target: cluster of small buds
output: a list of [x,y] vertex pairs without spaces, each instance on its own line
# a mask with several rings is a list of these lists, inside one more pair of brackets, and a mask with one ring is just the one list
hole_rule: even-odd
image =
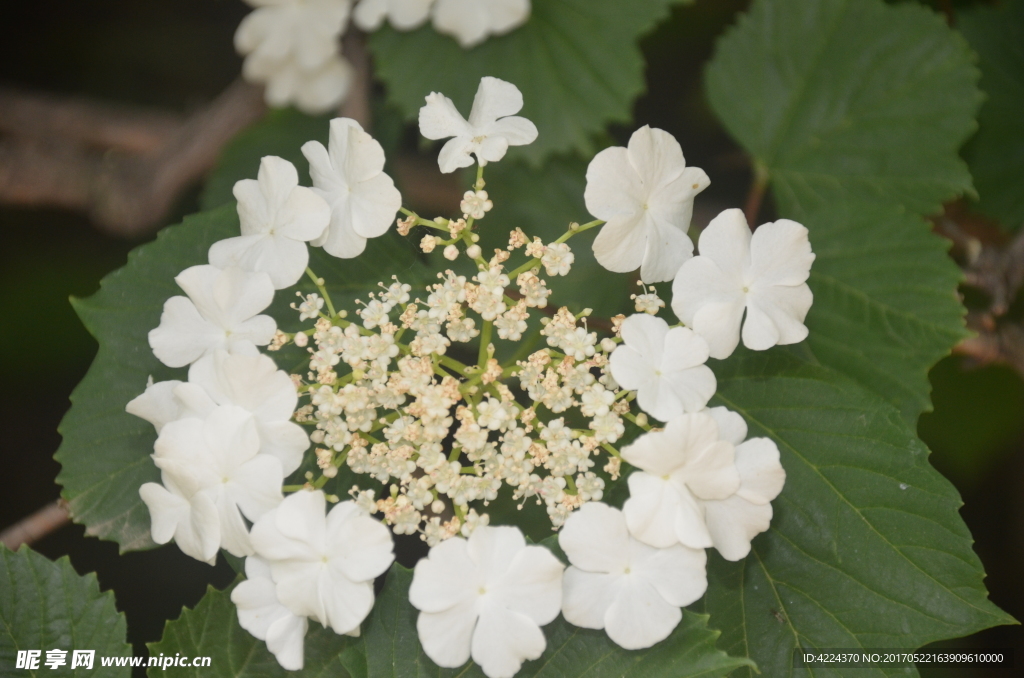
[[[415,224],[449,232],[451,242],[430,234],[420,240],[425,252],[442,245],[449,260],[457,257],[462,247],[478,267],[472,278],[447,269],[417,295],[411,286],[395,278],[358,302],[353,319],[344,311],[328,317],[323,307],[333,308],[325,290],[303,296],[295,308],[303,321],[316,319],[312,331],[284,337],[309,336],[307,381],[298,388],[309,401],[296,412],[296,421],[315,426],[316,462],[323,478],[310,482],[320,488],[345,466],[386,486],[382,497],[354,485],[349,493],[364,510],[378,516],[398,534],[418,533],[430,546],[456,535],[466,536],[491,520],[485,509],[507,485],[513,501],[534,500],[545,507],[556,530],[581,504],[602,499],[606,477],[617,478],[620,464],[614,445],[624,433],[629,401],[607,373],[608,355],[619,343],[612,336],[601,339],[585,325],[589,309],[577,316],[564,307],[541,319],[539,331],[549,345],[520,360],[499,361],[500,342],[521,342],[530,329],[531,309],[545,309],[551,292],[542,276],[567,275],[575,258],[565,238],[547,245],[517,229],[510,234],[509,246],[483,261],[471,225],[491,208],[491,202],[479,187],[464,197],[465,219],[424,221],[413,215],[398,223],[405,233]],[[482,336],[486,343],[475,363],[464,364],[452,356],[452,347]],[[573,408],[589,421],[587,429],[571,429],[565,418]],[[512,253],[521,248],[530,260],[512,272],[505,267]]]

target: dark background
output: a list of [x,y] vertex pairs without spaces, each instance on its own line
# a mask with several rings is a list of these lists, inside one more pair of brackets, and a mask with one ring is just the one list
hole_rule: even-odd
[[[0,426],[0,463],[4,480],[0,495],[0,530],[59,497],[54,480],[60,468],[51,458],[61,441],[56,427],[69,405],[67,397],[88,368],[96,347],[68,304],[69,295],[86,296],[95,291],[102,276],[122,265],[135,243],[101,234],[85,216],[55,210],[19,209],[0,205]],[[36,0],[5,4],[0,11],[0,84],[29,90],[81,95],[103,100],[145,105],[186,113],[211,100],[239,75],[241,61],[232,49],[232,33],[249,8],[238,0]],[[965,499],[962,514],[976,540],[975,547],[984,564],[993,601],[1018,619],[1024,616],[1024,430],[1024,384],[1015,372],[998,366],[975,367],[962,358],[950,357],[939,363],[931,373],[935,411],[922,417],[918,432],[933,451],[932,463],[956,485]],[[716,180],[700,200],[709,205],[742,205],[750,175],[741,152],[717,125],[702,95],[701,67],[711,54],[713,39],[747,3],[742,0],[700,0],[695,7],[681,7],[642,43],[648,60],[648,93],[635,104],[635,125],[649,124],[671,131],[682,143],[689,164],[705,168]],[[66,526],[33,546],[50,558],[68,555],[79,573],[97,571],[102,589],[114,588],[119,608],[127,614],[129,640],[144,654],[143,643],[158,640],[165,621],[177,617],[183,605],[194,606],[209,585],[225,586],[234,574],[223,562],[215,569],[182,555],[174,546],[119,556],[115,544],[84,537],[82,526]],[[1024,634],[1019,627],[1003,627],[944,644],[951,647],[1016,647],[1018,663],[1024,666]],[[1014,675],[1010,672],[923,667],[922,676]],[[198,185],[181,197],[167,224],[197,209]],[[612,130],[623,142],[633,128]],[[768,203],[761,217],[771,217]]]

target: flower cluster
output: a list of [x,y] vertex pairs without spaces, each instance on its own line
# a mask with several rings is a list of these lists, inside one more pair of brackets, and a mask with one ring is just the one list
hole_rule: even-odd
[[[156,357],[171,367],[188,367],[187,380],[151,383],[127,410],[153,423],[158,433],[153,457],[163,480],[140,488],[158,544],[174,539],[185,553],[211,563],[220,548],[246,559],[246,580],[232,592],[242,626],[263,640],[286,669],[300,669],[309,617],[341,634],[355,634],[374,604],[373,583],[393,562],[393,535],[418,535],[431,550],[416,566],[410,595],[424,652],[441,667],[458,667],[472,657],[490,678],[510,677],[545,650],[543,627],[559,615],[581,627],[603,630],[624,649],[647,648],[667,637],[707,587],[705,549],[714,548],[729,561],[746,557],[753,537],[767,529],[786,477],[774,441],[748,437],[741,415],[709,404],[718,386],[708,360],[728,357],[740,341],[755,351],[802,340],[811,297],[806,282],[813,257],[804,227],[784,219],[751,232],[737,210],[724,211],[701,234],[697,257],[687,234],[694,196],[708,183],[703,171],[686,167],[678,144],[664,131],[642,128],[624,149],[606,149],[588,169],[587,203],[598,220],[570,227],[548,243],[516,227],[505,246],[484,254],[479,233],[494,203],[483,182],[484,165],[501,159],[509,145],[530,143],[538,130],[518,113],[523,97],[512,84],[484,77],[468,121],[443,94],[430,94],[419,116],[427,138],[453,137],[438,156],[442,172],[478,162],[477,180],[463,198],[460,217],[427,219],[402,207],[378,144],[351,119],[332,120],[329,145],[305,144],[313,188],[300,187],[294,166],[278,158],[263,158],[258,178],[235,185],[242,234],[213,244],[207,264],[186,269],[175,279],[187,296],[171,297],[149,341]],[[368,238],[384,235],[400,210],[396,230],[447,261],[430,284],[415,286],[395,275],[346,309],[336,306],[329,283],[309,268],[308,243],[344,259],[361,254]],[[666,304],[652,286],[633,296],[635,313],[602,320],[549,303],[552,291],[576,264],[570,241],[599,227],[593,252],[612,271],[640,270],[645,283],[673,280],[671,305],[682,324],[659,316]],[[517,526],[498,525],[492,507],[497,502],[543,505],[569,567],[542,546],[528,544]],[[292,288],[305,275],[317,291],[297,292],[298,331],[285,333],[265,314],[277,289]],[[308,357],[294,375],[279,370],[269,355],[291,345]],[[626,482],[630,495],[620,509],[602,502],[611,483]]]
[[369,32],[379,29],[386,20],[397,30],[408,31],[418,28],[431,18],[436,31],[453,37],[464,49],[474,47],[492,36],[508,33],[527,21],[531,11],[531,0],[244,0],[255,9],[242,20],[234,36],[236,50],[245,57],[243,75],[247,81],[266,85],[265,97],[268,104],[279,107],[293,104],[309,114],[322,113],[337,107],[346,98],[354,78],[353,66],[340,52],[340,39],[352,21],[359,29]]

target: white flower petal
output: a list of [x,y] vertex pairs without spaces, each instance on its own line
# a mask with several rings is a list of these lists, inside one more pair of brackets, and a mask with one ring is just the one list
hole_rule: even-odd
[[606,632],[615,643],[628,650],[635,650],[650,647],[668,637],[681,620],[682,614],[680,608],[667,602],[650,583],[638,577],[626,577],[623,582],[622,589],[606,613]]
[[[675,225],[660,223],[656,220],[652,220],[653,228],[648,229],[646,247],[641,269],[641,281],[650,284],[672,280],[683,264],[693,256],[693,243],[686,233]],[[685,223],[689,223],[689,212]]]
[[175,296],[165,302],[160,325],[149,332],[148,339],[155,356],[162,362],[171,367],[182,367],[196,360],[206,353],[224,346],[224,332],[201,316],[192,301],[185,297]]
[[545,636],[535,622],[526,615],[497,605],[486,605],[481,611],[472,640],[472,658],[483,670],[489,678],[512,678],[519,670],[524,660],[539,659],[546,646]]
[[786,475],[780,461],[779,449],[772,440],[765,438],[753,438],[736,447],[736,464],[741,482],[737,495],[755,504],[765,504],[775,499],[781,492],[785,483]]
[[469,556],[481,570],[488,573],[488,584],[498,578],[508,570],[516,554],[526,547],[525,539],[518,528],[510,526],[496,526],[481,530],[475,530],[468,539],[467,552]]
[[345,501],[335,505],[327,515],[327,542],[332,568],[336,568],[353,582],[370,581],[387,571],[394,559],[392,538],[388,529],[379,521],[369,517],[352,501]]
[[746,439],[748,431],[747,425],[742,416],[729,410],[725,407],[719,406],[702,411],[713,418],[718,426],[720,438],[737,446],[736,456],[738,464],[739,454],[738,446]]
[[745,500],[736,494],[724,500],[705,502],[706,520],[715,549],[727,560],[736,561],[746,557],[750,550],[751,540],[758,534],[768,529],[773,513],[771,504],[756,505]]
[[604,628],[607,611],[619,593],[624,578],[620,575],[615,575],[604,572],[587,572],[571,565],[565,572],[563,579],[562,613],[566,621],[578,627],[599,630]]
[[149,384],[144,393],[129,401],[125,408],[126,412],[150,422],[159,434],[164,425],[181,417],[184,407],[181,401],[174,394],[174,389],[183,383],[177,379]]
[[665,480],[643,472],[635,472],[628,477],[630,496],[622,508],[631,534],[638,539],[655,547],[664,548],[678,542],[676,523],[681,506],[681,500],[678,492]]
[[420,110],[418,120],[420,132],[426,139],[437,140],[452,137],[467,136],[470,132],[469,125],[456,108],[452,100],[440,93],[433,92],[425,97],[426,103]]
[[517,553],[509,564],[508,570],[493,587],[495,596],[505,608],[524,614],[538,625],[546,625],[558,616],[561,605],[561,582],[564,566],[549,550],[541,546],[526,546]]
[[[425,613],[439,613],[465,604],[473,598],[483,581],[469,555],[466,540],[455,536],[431,548],[428,557],[419,559],[415,567],[413,580],[409,592],[411,604]],[[466,650],[468,658],[468,640]]]
[[750,276],[761,285],[798,286],[807,280],[811,266],[815,258],[810,246],[807,228],[796,222],[784,219],[771,223],[767,223],[758,227],[751,236],[750,247]]
[[308,621],[306,617],[301,617],[291,614],[282,616],[272,623],[267,631],[265,639],[269,651],[274,654],[276,659],[283,668],[289,671],[300,671],[304,665],[304,638],[308,629]]
[[473,103],[470,117],[468,121],[471,126],[481,128],[507,116],[513,116],[523,108],[523,100],[522,93],[514,84],[489,76],[484,76],[480,82]]
[[674,606],[684,607],[698,600],[707,589],[706,563],[707,559],[705,550],[689,548],[681,544],[662,549],[656,549],[633,540],[632,548],[634,552],[632,570],[631,574],[643,578],[654,587],[665,601]]
[[558,536],[559,544],[569,558],[571,564],[581,570],[591,572],[610,572],[620,570],[628,566],[629,558],[629,535],[625,519],[620,511],[599,502],[588,502],[570,516],[560,531]]
[[473,633],[477,623],[476,602],[468,599],[450,608],[437,612],[420,612],[417,621],[417,630],[420,643],[428,657],[441,668],[458,668],[467,662],[470,658]]
[[751,290],[747,300],[747,317],[742,330],[744,345],[754,350],[764,350],[772,346],[798,343],[807,337],[808,331],[803,322],[813,302],[813,296],[806,283],[795,287],[775,286],[764,288],[759,285]]

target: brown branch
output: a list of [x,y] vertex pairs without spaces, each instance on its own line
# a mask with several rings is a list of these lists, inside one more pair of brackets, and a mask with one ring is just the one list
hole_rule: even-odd
[[757,221],[760,213],[763,201],[768,185],[769,178],[767,172],[756,160],[753,164],[753,169],[754,177],[746,201],[744,212],[748,224],[751,229],[755,229],[758,225]]
[[[182,191],[202,177],[214,165],[224,145],[240,131],[260,118],[265,112],[261,89],[237,80],[205,108],[172,126],[169,116],[57,97],[0,94],[0,111],[4,100],[14,102],[14,110],[0,114],[0,128],[8,133],[0,142],[0,202],[28,206],[50,206],[86,212],[104,231],[134,237],[158,226]],[[82,125],[72,119],[77,115],[83,116]]]
[[16,550],[23,544],[30,545],[70,522],[70,516],[63,500],[59,500],[46,506],[4,530],[0,534],[0,542],[12,550]]
[[372,114],[370,106],[370,91],[372,83],[371,62],[369,52],[366,46],[366,35],[353,26],[343,38],[343,53],[353,67],[353,81],[350,89],[338,112],[341,116],[353,119],[361,125],[365,131],[370,132],[372,124]]

